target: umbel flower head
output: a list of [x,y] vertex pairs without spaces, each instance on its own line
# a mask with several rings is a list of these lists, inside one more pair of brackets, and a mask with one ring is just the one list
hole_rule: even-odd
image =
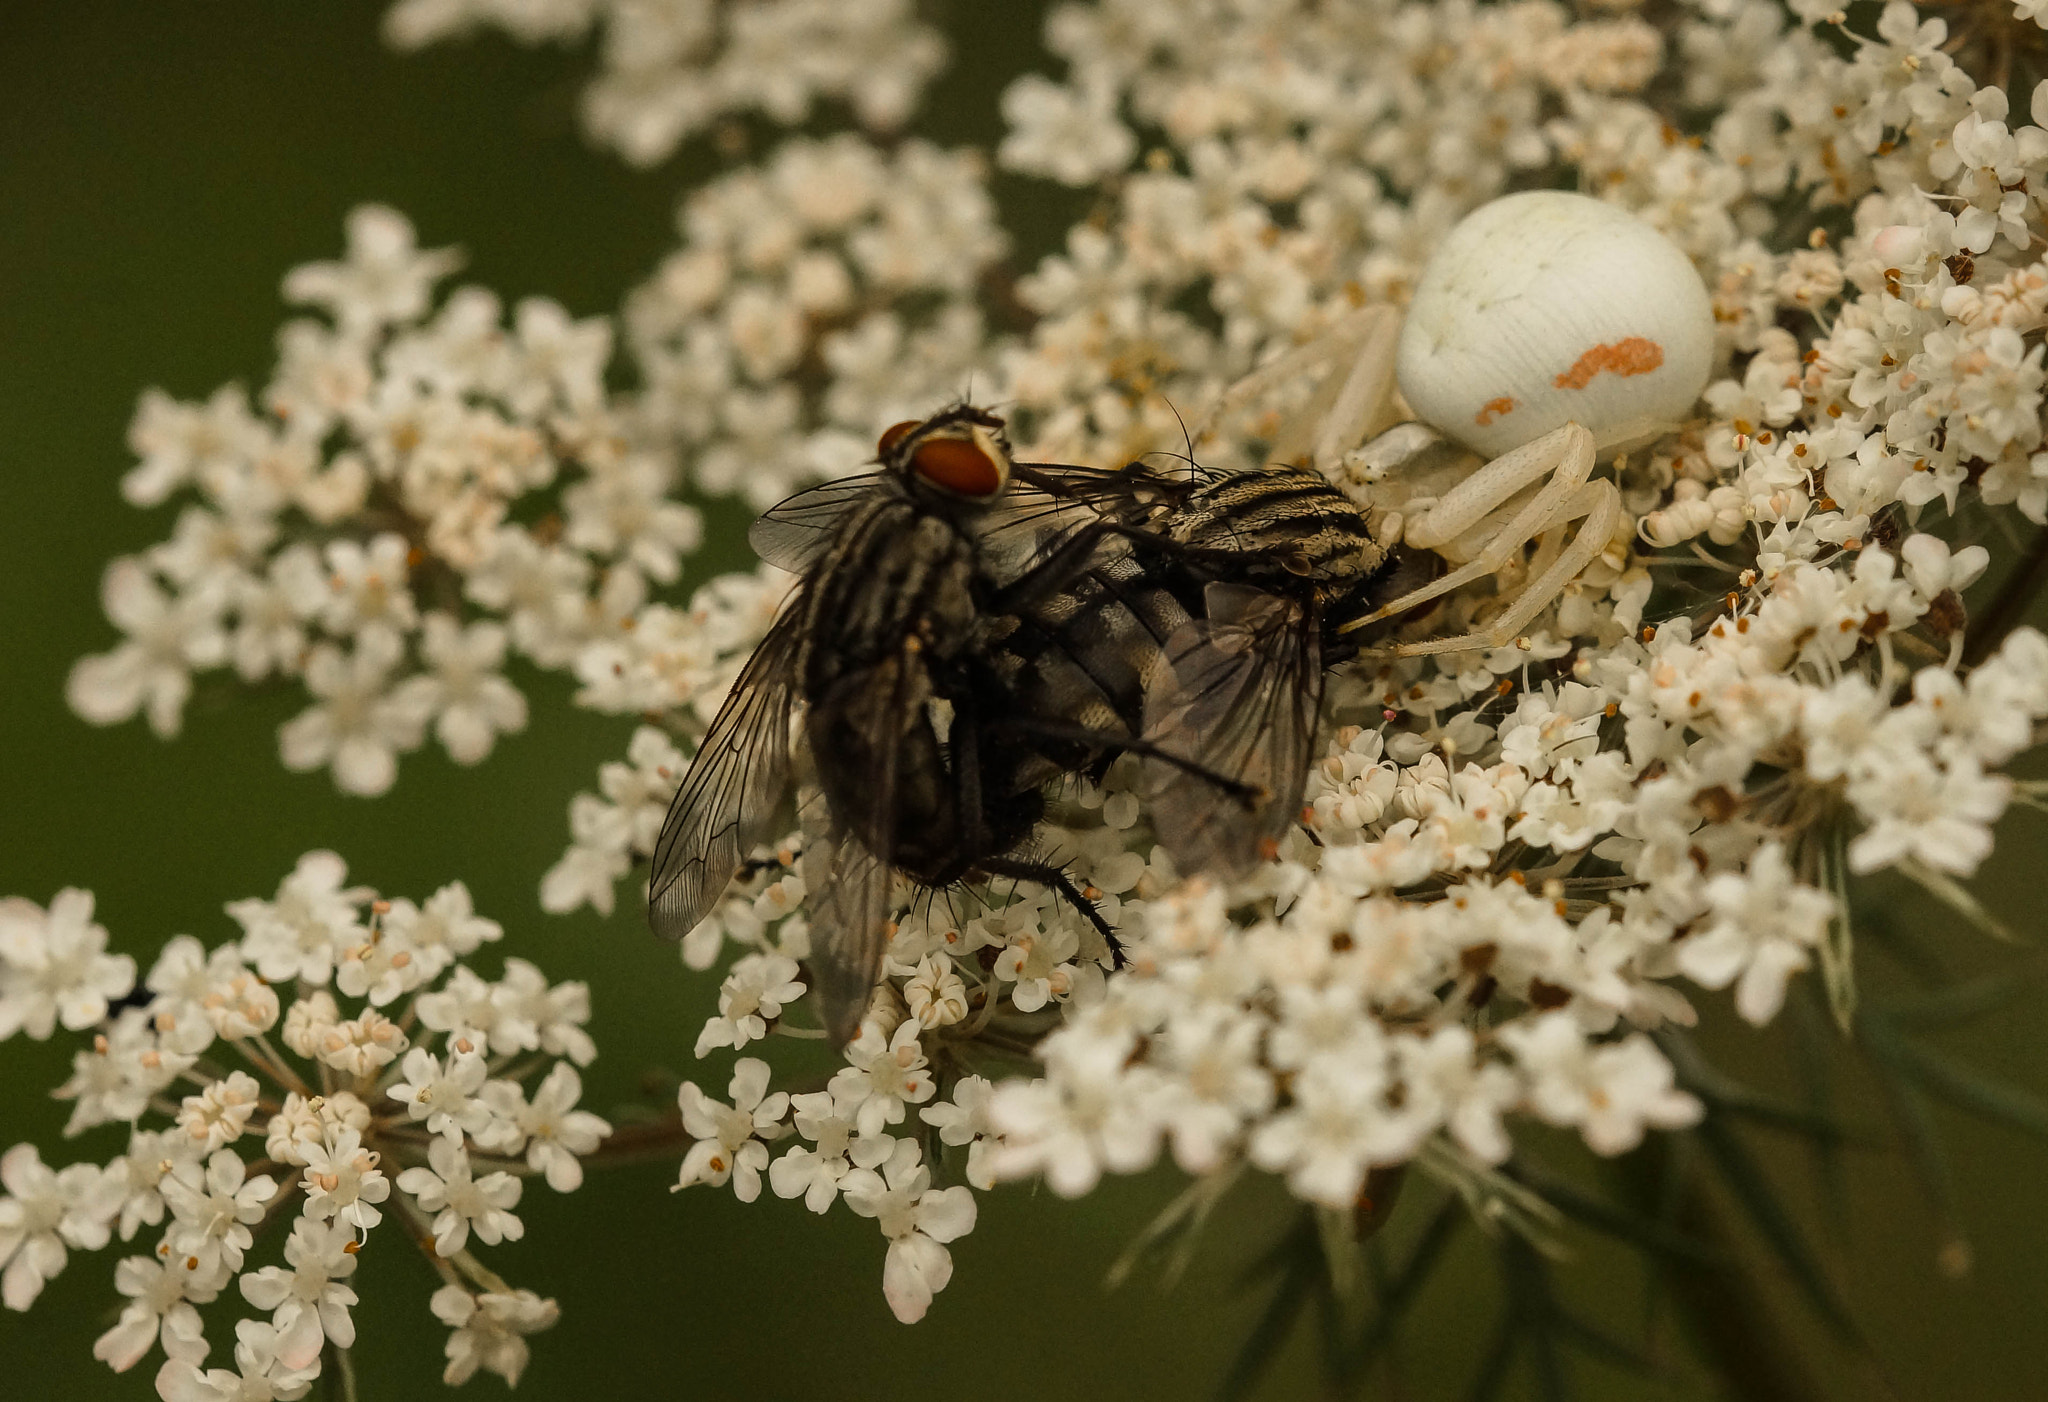
[[[421,904],[350,885],[340,857],[319,850],[305,855],[273,896],[228,903],[242,935],[210,950],[187,934],[171,938],[138,984],[132,960],[103,954],[107,931],[92,923],[89,893],[62,891],[46,910],[10,897],[0,971],[6,1006],[23,1009],[7,1029],[46,1039],[57,1021],[90,1037],[57,1095],[73,1104],[67,1137],[110,1123],[127,1126],[127,1148],[110,1161],[46,1166],[37,1145],[20,1143],[0,1154],[0,1301],[25,1311],[74,1251],[98,1251],[116,1240],[142,1249],[116,1262],[113,1285],[126,1302],[93,1351],[116,1372],[133,1368],[161,1348],[156,1387],[167,1402],[302,1395],[355,1339],[353,1276],[363,1251],[421,1249],[443,1283],[431,1305],[450,1328],[448,1381],[463,1382],[481,1365],[515,1382],[527,1358],[523,1336],[554,1322],[555,1304],[509,1286],[468,1247],[519,1240],[525,1228],[514,1210],[530,1177],[569,1192],[611,1126],[577,1105],[580,1067],[594,1057],[582,984],[551,985],[530,963],[509,959],[504,977],[486,981],[466,962],[504,931],[474,911],[466,887],[453,882]],[[206,1366],[231,1321],[233,1367]]]
[[[1061,247],[1012,279],[984,158],[912,137],[791,136],[688,196],[678,245],[610,321],[438,284],[455,266],[391,209],[357,210],[344,259],[293,270],[285,295],[320,315],[288,324],[264,389],[138,407],[129,499],[183,509],[168,541],[109,567],[103,602],[125,641],[75,667],[69,699],[85,718],[175,730],[195,672],[294,679],[310,703],[279,735],[284,762],[375,794],[430,731],[464,763],[525,722],[506,658],[575,673],[578,706],[637,719],[622,751],[569,806],[570,846],[539,883],[545,908],[613,911],[620,881],[638,886],[680,777],[791,583],[771,568],[682,583],[701,523],[677,493],[737,495],[756,507],[867,464],[880,430],[973,390],[1004,408],[1021,457],[1111,467],[1164,450],[1228,471],[1296,457],[1355,498],[1391,545],[1476,568],[1391,638],[1410,645],[1485,628],[1532,581],[1544,607],[1503,645],[1434,654],[1368,649],[1331,673],[1297,825],[1241,880],[1177,868],[1157,837],[1134,756],[1065,783],[1033,840],[1121,932],[1125,970],[1070,905],[1031,885],[900,891],[880,985],[833,1075],[779,1082],[768,1039],[806,1033],[814,878],[801,829],[763,847],[681,955],[722,982],[695,1052],[737,1059],[678,1092],[679,1182],[868,1216],[884,1235],[883,1298],[909,1322],[945,1287],[980,1191],[1030,1176],[1071,1197],[1168,1157],[1204,1191],[1258,1169],[1326,1220],[1367,1215],[1376,1176],[1414,1165],[1501,1221],[1526,1197],[1512,1160],[1538,1123],[1613,1156],[1704,1113],[1667,1051],[1706,998],[1767,1025],[1809,972],[1853,1031],[1856,883],[1894,871],[1981,920],[1967,891],[2020,787],[2003,772],[2048,722],[2048,643],[1980,587],[2010,531],[2047,525],[2048,84],[2025,104],[1955,61],[1946,24],[1893,0],[1854,32],[1834,6],[1737,0],[1670,7],[1100,0],[1054,8],[1045,40],[1067,71],[1010,87],[997,165],[1094,195]],[[226,952],[173,945],[145,982],[156,1002],[108,1015],[129,979],[72,897],[0,918],[47,934],[1,947],[0,1017],[35,1033],[105,1023],[70,1087],[77,1126],[158,1115],[121,1171],[151,1185],[108,1207],[87,1175],[12,1159],[7,1290],[31,1296],[67,1252],[168,1220],[178,1246],[127,1271],[121,1358],[156,1320],[174,1387],[194,1386],[197,1307],[226,1294],[280,1194],[304,1191],[302,1218],[368,1233],[395,1208],[452,1264],[433,1308],[454,1330],[449,1378],[515,1366],[553,1308],[461,1263],[519,1233],[520,1170],[572,1187],[601,1128],[575,1118],[580,1002],[515,960],[494,984],[461,965],[466,896],[374,913],[331,857],[310,857],[275,900],[234,907],[246,935]],[[1497,552],[1478,528],[1415,533],[1482,464],[1437,482],[1401,482],[1364,439],[1411,411],[1372,356],[1463,219],[1522,190],[1577,190],[1628,214],[1703,315],[1704,392],[1598,440],[1597,477],[1533,482],[1497,514],[1535,523]],[[823,96],[893,126],[940,54],[906,5],[657,7],[597,0],[404,0],[389,22],[402,43],[492,23],[528,41],[605,33],[591,127],[640,160],[739,110],[793,121]],[[306,1227],[253,1287],[236,1365],[280,1394],[303,1385],[311,1329],[339,1348],[351,1287],[332,1232]],[[1432,431],[1507,460],[1537,443],[1466,366]],[[1560,363],[1548,383],[1651,374],[1662,345],[1622,340]],[[505,1075],[507,1049],[554,1060],[537,1082]],[[1548,352],[1574,331],[1562,309],[1534,333]],[[318,1073],[294,1087],[271,1033]],[[220,1043],[253,1047],[239,1069],[201,1061]],[[1613,509],[1553,515],[1585,486]]]
[[[1950,539],[2001,512],[2048,520],[2038,333],[2048,322],[2048,267],[2038,260],[2048,140],[1942,53],[1942,27],[1896,3],[1847,51],[1771,6],[1686,8],[1664,29],[1628,14],[1576,20],[1556,6],[1289,5],[1224,17],[1136,1],[1061,7],[1046,34],[1071,76],[1023,80],[1006,98],[1005,166],[1101,191],[1101,210],[1017,287],[1036,319],[1026,334],[982,343],[988,397],[1005,404],[1029,458],[1109,465],[1184,441],[1170,406],[1196,406],[1194,451],[1207,467],[1255,467],[1275,443],[1316,441],[1348,364],[1359,305],[1401,304],[1460,216],[1514,185],[1581,187],[1658,229],[1704,285],[1712,319],[1706,392],[1618,458],[1621,523],[1570,587],[1508,646],[1424,658],[1369,654],[1329,682],[1326,747],[1303,779],[1303,822],[1267,864],[1230,886],[1175,869],[1155,841],[1131,760],[1069,785],[1035,841],[1092,893],[1124,938],[1130,967],[1104,979],[1088,925],[1050,895],[1000,888],[904,899],[869,1018],[828,1090],[779,1098],[754,1045],[789,1026],[809,946],[802,832],[775,844],[682,949],[692,968],[735,957],[697,1051],[744,1049],[728,1107],[689,1090],[700,1141],[683,1178],[829,1203],[894,1159],[917,1119],[946,1133],[916,1150],[937,1181],[1039,1175],[1067,1195],[1169,1156],[1187,1173],[1222,1180],[1245,1164],[1279,1176],[1308,1203],[1348,1209],[1376,1171],[1413,1162],[1464,1189],[1500,1194],[1518,1120],[1563,1126],[1606,1155],[1701,1115],[1653,1034],[1692,1023],[1698,996],[1727,990],[1740,1018],[1772,1021],[1797,975],[1818,968],[1842,1017],[1854,1003],[1846,896],[1854,880],[1893,868],[1950,897],[1983,861],[2015,788],[1997,769],[2035,742],[2048,711],[2048,644],[2035,632],[1971,633],[1965,597],[1990,555]],[[543,885],[548,905],[597,904],[651,852],[667,797],[732,676],[729,661],[634,699],[665,712],[571,809],[574,844]],[[1426,627],[1462,633],[1550,559],[1550,544],[1453,594]],[[729,322],[710,293],[667,305],[663,345],[713,344]],[[1315,463],[1369,506],[1399,498],[1369,457],[1342,451]],[[715,612],[700,633],[736,660],[769,619],[737,639]],[[751,170],[697,200],[762,197]],[[782,462],[803,438],[795,424],[756,456]],[[629,650],[610,656],[614,676],[648,675]],[[683,260],[715,264],[691,227]]]

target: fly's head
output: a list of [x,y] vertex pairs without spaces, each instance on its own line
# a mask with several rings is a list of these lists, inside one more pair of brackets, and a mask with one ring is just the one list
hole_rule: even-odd
[[1010,480],[1012,459],[1003,419],[968,405],[959,405],[924,420],[900,422],[883,432],[878,443],[878,459],[885,470],[897,476],[914,493],[950,503],[987,504],[1002,495]]

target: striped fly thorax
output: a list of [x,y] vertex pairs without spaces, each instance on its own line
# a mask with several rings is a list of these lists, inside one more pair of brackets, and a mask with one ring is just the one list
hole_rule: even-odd
[[1329,655],[1338,625],[1372,610],[1376,587],[1387,572],[1390,552],[1370,532],[1366,511],[1320,474],[1303,469],[1272,469],[1223,476],[1198,488],[1166,527],[1169,538],[1189,552],[1189,566],[1197,575],[1230,584],[1256,588],[1313,607],[1324,627],[1325,663],[1337,660]]

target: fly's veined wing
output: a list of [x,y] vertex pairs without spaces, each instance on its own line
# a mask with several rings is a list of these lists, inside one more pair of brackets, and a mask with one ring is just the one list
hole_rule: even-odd
[[1212,779],[1155,757],[1145,760],[1145,787],[1156,831],[1182,871],[1236,875],[1260,859],[1268,843],[1280,839],[1294,819],[1308,766],[1323,687],[1318,620],[1300,603],[1244,586],[1211,583],[1204,592],[1205,616],[1183,626],[1167,644],[1168,674],[1147,691],[1144,731],[1146,740],[1213,773],[1249,786],[1262,794],[1251,807],[1219,789]]
[[789,733],[800,611],[787,606],[755,650],[711,724],[671,804],[655,847],[649,886],[649,920],[657,935],[679,941],[710,913],[749,850],[772,835],[772,821],[788,787],[790,772]]
[[841,830],[821,847],[815,885],[807,859],[806,886],[812,891],[811,970],[820,1019],[834,1048],[842,1047],[856,1035],[879,976],[887,941],[893,879],[892,868],[849,832]]
[[1149,524],[1184,501],[1200,479],[1168,477],[1140,463],[1112,470],[1058,464],[1014,463],[1009,490],[994,519],[995,529],[1060,528],[1107,516],[1127,525]]
[[[926,723],[917,685],[922,679],[916,653],[906,650],[838,681],[825,695],[814,699],[806,730],[814,736],[851,732],[862,736],[863,773],[850,776],[862,797],[860,813],[831,812],[826,842],[815,845],[818,861],[806,864],[806,889],[812,893],[811,974],[820,1018],[835,1048],[845,1045],[857,1031],[879,976],[888,935],[893,868],[857,833],[866,832],[878,846],[886,846],[894,828],[904,726]],[[821,772],[846,757],[815,754]]]
[[[1004,498],[984,508],[977,529],[977,562],[983,577],[999,587],[1015,585],[1037,571],[1048,586],[1129,555],[1131,542],[1122,532],[1094,530],[1108,522],[1135,532],[1160,528],[1167,514],[1188,495],[1192,484],[1160,476],[1141,465],[1114,471],[1051,464],[1016,463]],[[1055,574],[1044,575],[1040,567],[1055,566]]]
[[820,484],[785,499],[756,519],[749,531],[749,543],[763,561],[793,573],[805,573],[825,548],[845,511],[874,491],[887,477],[884,473],[866,472]]

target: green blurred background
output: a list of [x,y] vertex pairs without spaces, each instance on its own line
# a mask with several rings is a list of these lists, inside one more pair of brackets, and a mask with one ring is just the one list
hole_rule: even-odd
[[[401,58],[378,43],[379,3],[292,4],[276,0],[68,0],[10,6],[0,38],[0,434],[7,549],[0,575],[0,891],[43,901],[65,884],[92,888],[116,943],[144,961],[173,932],[225,939],[224,900],[271,891],[303,850],[331,846],[383,893],[422,896],[458,876],[509,933],[502,949],[592,984],[601,1058],[586,1076],[586,1105],[604,1112],[678,1073],[722,1092],[729,1058],[691,1071],[688,1052],[713,990],[646,934],[631,904],[613,919],[544,917],[536,882],[565,845],[567,799],[623,748],[631,723],[572,711],[560,679],[525,676],[536,720],[477,770],[456,769],[435,750],[404,758],[397,789],[376,802],[341,798],[325,774],[289,776],[277,761],[274,727],[299,707],[292,695],[203,690],[175,744],[157,743],[140,723],[99,732],[67,713],[60,690],[73,658],[112,642],[96,596],[104,562],[165,537],[175,508],[137,513],[118,498],[127,418],[145,385],[188,398],[268,374],[284,269],[340,251],[342,215],[365,199],[403,208],[427,245],[462,244],[469,277],[507,297],[549,294],[580,315],[608,312],[672,242],[675,198],[714,167],[701,141],[655,171],[635,172],[583,142],[573,115],[588,53],[521,50],[494,36]],[[740,1207],[724,1189],[671,1196],[672,1163],[600,1175],[568,1198],[529,1187],[526,1242],[485,1255],[511,1281],[562,1301],[562,1324],[537,1340],[523,1393],[827,1399],[944,1387],[987,1398],[1206,1396],[1266,1301],[1240,1274],[1287,1220],[1269,1188],[1240,1188],[1173,1293],[1149,1273],[1110,1293],[1103,1272],[1176,1188],[1170,1175],[1110,1184],[1079,1205],[1019,1187],[985,1198],[978,1230],[954,1248],[957,1276],[921,1326],[896,1325],[880,1297],[883,1241],[871,1222],[772,1200]],[[1852,1153],[1843,1187],[1815,1181],[1793,1143],[1755,1139],[1873,1341],[1878,1365],[1850,1361],[1746,1236],[1735,1237],[1757,1309],[1801,1349],[1828,1396],[1969,1399],[2048,1397],[2048,1229],[2041,1145],[1945,1112],[1939,1117],[1977,1266],[1962,1282],[1936,1274],[1940,1228],[1896,1155]],[[28,1316],[0,1315],[0,1396],[45,1398],[146,1397],[159,1355],[119,1378],[89,1356],[116,1311],[111,1251],[75,1259]],[[443,1330],[426,1311],[431,1273],[396,1240],[372,1245],[356,1278],[363,1398],[437,1397]],[[1041,63],[1038,5],[959,2],[939,12],[956,50],[918,125],[936,140],[993,144],[1001,83]],[[1468,1231],[1401,1347],[1396,1397],[1458,1396],[1491,1328],[1496,1301],[1488,1255]],[[52,1162],[116,1152],[114,1129],[65,1145],[49,1090],[67,1074],[68,1044],[0,1048],[0,1145],[32,1137]],[[1627,1336],[1645,1310],[1640,1266],[1627,1254],[1574,1234],[1562,1276],[1582,1310]],[[2017,929],[2037,932],[2048,820],[2021,810],[1982,889]],[[1943,1045],[2037,1092],[2048,1091],[2034,999]],[[1026,267],[1073,215],[1072,201],[1008,180],[997,189]],[[1731,1030],[1714,999],[1716,1055],[1760,1083],[1788,1087],[1787,1040]],[[1589,1396],[1713,1396],[1713,1388],[1681,1349],[1668,1387],[1584,1362],[1574,1374]],[[1899,913],[1965,971],[2010,957],[1946,916],[1902,898]],[[743,513],[721,507],[689,585],[742,558]],[[1261,1395],[1312,1395],[1315,1362],[1295,1339]],[[1883,1119],[1868,1084],[1851,1083],[1850,1118],[1875,1130]],[[1553,1163],[1579,1164],[1568,1145],[1545,1144]],[[224,1363],[230,1335],[215,1323],[215,1363]]]

